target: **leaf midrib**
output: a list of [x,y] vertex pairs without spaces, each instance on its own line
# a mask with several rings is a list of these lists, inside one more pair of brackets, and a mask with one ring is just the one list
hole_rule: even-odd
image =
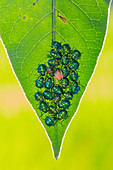
[[[52,42],[55,41],[55,12],[56,8],[55,10],[56,6],[56,0],[52,0]],[[58,127],[56,124],[55,130],[56,138],[55,136],[56,140],[55,145],[54,155],[57,160],[58,154],[58,150],[59,152],[58,145]],[[56,150],[56,154],[55,152]]]
[[55,12],[56,0],[52,0],[52,41],[55,41]]

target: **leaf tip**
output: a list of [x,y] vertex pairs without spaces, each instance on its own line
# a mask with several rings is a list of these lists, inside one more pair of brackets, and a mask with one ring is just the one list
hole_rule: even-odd
[[58,156],[53,158],[57,159],[55,160],[58,160],[59,157]]
[[59,152],[55,153],[57,152],[54,152],[54,156],[55,160],[59,160],[58,159],[60,156]]

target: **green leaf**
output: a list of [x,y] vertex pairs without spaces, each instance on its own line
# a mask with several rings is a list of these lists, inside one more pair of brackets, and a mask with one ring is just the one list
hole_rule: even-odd
[[[64,135],[69,124],[76,112],[81,100],[80,100],[93,73],[102,47],[106,32],[108,16],[108,11],[110,4],[110,0],[69,0],[37,0],[33,2],[33,0],[0,0],[0,35],[7,50],[8,55],[15,73],[24,91],[27,98],[31,104],[35,111],[38,116],[42,115],[41,114],[38,108],[38,104],[34,97],[37,90],[35,83],[37,75],[37,68],[39,64],[47,63],[48,58],[46,57],[49,53],[52,40],[64,43],[68,43],[73,49],[76,48],[82,53],[81,58],[79,61],[79,78],[81,86],[81,91],[76,95],[74,97],[69,108],[68,115],[70,116],[64,120],[62,124],[57,122],[54,127],[48,127],[45,123],[43,116],[39,117],[48,135],[51,142],[54,153],[54,157],[57,159],[59,155],[60,150]],[[62,18],[58,17],[57,12],[59,12]],[[61,19],[63,18],[67,21],[65,22]]]

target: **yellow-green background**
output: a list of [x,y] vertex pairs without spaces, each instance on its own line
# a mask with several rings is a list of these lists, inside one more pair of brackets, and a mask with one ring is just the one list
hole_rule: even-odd
[[112,8],[110,17],[110,21],[107,38],[103,51],[101,55],[94,75],[85,94],[80,107],[68,130],[64,140],[63,146],[60,158],[56,161],[53,156],[50,144],[45,132],[32,109],[26,100],[22,91],[13,73],[6,54],[0,41],[0,170],[65,170],[113,170],[113,8]]

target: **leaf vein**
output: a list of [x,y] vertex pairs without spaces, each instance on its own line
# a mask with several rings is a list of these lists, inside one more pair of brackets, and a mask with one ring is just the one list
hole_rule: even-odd
[[47,36],[51,33],[53,32],[51,31],[49,32],[40,39],[33,47],[29,52],[24,58],[21,65],[21,70],[24,75],[25,73],[23,71],[23,65],[25,61],[25,60],[32,52],[41,41]]
[[40,23],[41,23],[41,20],[42,21],[48,16],[52,14],[53,13],[48,13],[48,14],[41,18],[39,22],[38,20],[38,22],[34,24],[30,30],[24,35],[24,38],[23,36],[16,49],[17,51],[21,43],[30,32]]
[[[31,3],[31,5],[27,7],[23,13],[22,12],[14,23],[9,34],[9,41],[11,45],[11,39],[10,41],[11,34],[13,31],[16,24],[22,16],[24,13],[25,15],[25,12],[29,10],[32,5]],[[34,1],[37,2],[37,1],[38,0]]]
[[92,26],[94,31],[95,31],[95,32],[97,36],[97,32],[96,31],[93,23],[92,20],[84,10],[77,5],[77,3],[76,3],[71,0],[69,0],[72,4],[76,6],[80,11],[84,13],[84,14],[88,19],[90,22]]

